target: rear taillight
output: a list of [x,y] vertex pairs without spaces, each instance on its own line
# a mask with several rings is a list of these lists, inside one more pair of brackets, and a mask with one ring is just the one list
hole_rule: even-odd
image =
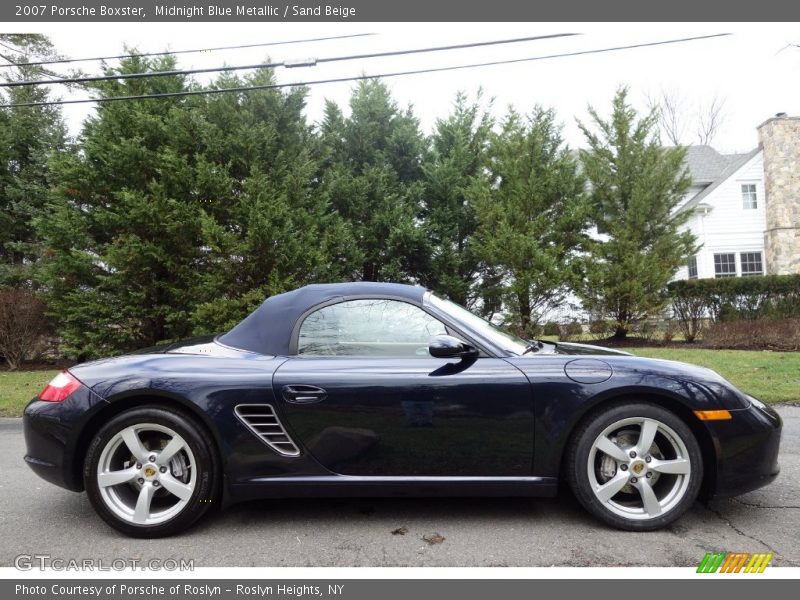
[[81,384],[78,380],[67,371],[62,371],[51,380],[38,396],[40,400],[55,402],[62,402],[68,398]]

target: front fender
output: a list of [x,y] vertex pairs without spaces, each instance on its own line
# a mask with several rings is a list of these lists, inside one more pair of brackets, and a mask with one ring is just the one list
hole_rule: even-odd
[[[717,382],[692,381],[682,375],[676,365],[659,365],[633,357],[597,357],[607,363],[613,374],[603,382],[589,383],[576,381],[566,376],[565,367],[571,357],[542,356],[535,358],[512,358],[507,360],[523,371],[532,385],[535,417],[535,440],[533,473],[538,476],[559,477],[562,456],[574,430],[583,419],[588,418],[594,410],[609,402],[645,400],[659,404],[681,416],[700,435],[713,436],[712,432],[692,415],[695,410],[741,409],[741,403],[718,393],[713,388]],[[714,447],[714,453],[718,453],[718,447]]]

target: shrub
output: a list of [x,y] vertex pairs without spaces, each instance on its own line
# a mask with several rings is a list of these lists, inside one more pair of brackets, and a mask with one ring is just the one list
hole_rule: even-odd
[[583,331],[583,327],[579,321],[573,319],[573,321],[559,325],[559,341],[568,341],[582,335]]
[[543,330],[543,334],[546,336],[559,336],[559,325],[554,321],[549,321],[544,324]]
[[602,340],[607,338],[615,331],[615,327],[612,321],[601,318],[593,318],[589,320],[588,330],[593,340]]
[[679,293],[674,295],[672,304],[676,319],[686,341],[693,342],[701,332],[706,321],[706,316],[708,303],[706,298],[689,294],[683,294]]
[[644,320],[634,323],[631,327],[630,334],[635,337],[649,343],[654,341],[658,332],[658,326],[654,321],[648,320]]
[[671,343],[674,339],[677,333],[677,328],[675,320],[669,319],[663,322],[662,329],[662,341],[666,344]]
[[791,351],[800,351],[800,319],[771,320],[763,319],[761,320],[743,320],[714,323],[708,327],[704,334],[704,341],[705,345],[715,348]]
[[29,290],[22,288],[2,288],[0,292],[0,352],[12,370],[18,368],[37,346],[41,340],[46,328],[45,304],[36,294]]
[[681,329],[687,341],[694,341],[701,332],[708,317],[714,322],[732,322],[740,320],[774,319],[778,320],[800,318],[800,275],[769,275],[753,277],[688,280],[672,282],[668,287],[672,300],[672,307]]

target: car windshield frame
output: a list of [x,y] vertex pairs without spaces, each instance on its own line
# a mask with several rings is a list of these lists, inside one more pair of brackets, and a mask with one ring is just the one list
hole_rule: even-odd
[[429,291],[425,296],[423,302],[440,312],[454,322],[464,326],[471,332],[488,342],[493,346],[513,356],[522,356],[532,343],[514,335],[456,303],[438,296]]

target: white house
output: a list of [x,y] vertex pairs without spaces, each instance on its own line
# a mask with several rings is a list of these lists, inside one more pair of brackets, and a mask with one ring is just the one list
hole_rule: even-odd
[[800,118],[781,113],[758,126],[759,146],[748,153],[722,155],[709,146],[691,146],[687,152],[687,166],[693,180],[692,187],[678,210],[692,213],[687,225],[701,246],[697,254],[676,275],[676,279],[747,276],[767,274],[800,273]]
[[764,151],[757,148],[745,154],[722,155],[709,146],[692,146],[687,149],[687,166],[694,183],[678,210],[693,212],[686,226],[694,233],[701,248],[676,275],[676,279],[724,277],[759,275],[766,273],[765,246],[766,215],[764,181]]

